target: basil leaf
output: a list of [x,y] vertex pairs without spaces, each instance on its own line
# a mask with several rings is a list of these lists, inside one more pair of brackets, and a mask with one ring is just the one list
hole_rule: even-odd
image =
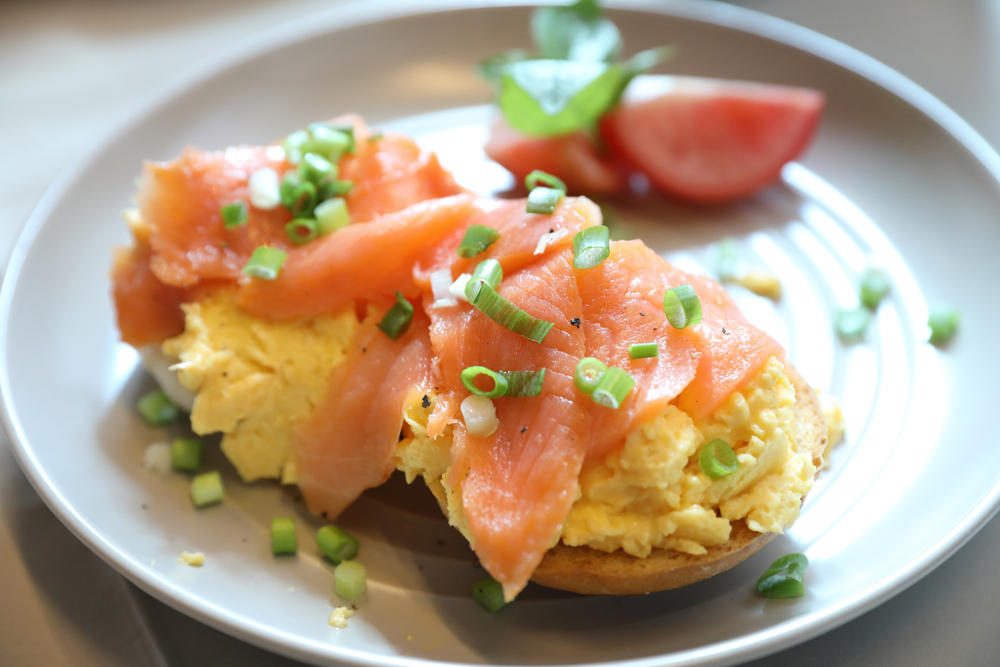
[[559,60],[529,60],[506,65],[503,70],[499,105],[508,123],[514,128],[530,136],[542,137],[559,135],[594,127],[601,115],[615,104],[624,87],[623,80],[626,76],[620,66],[600,63]]
[[544,58],[578,60],[590,62],[613,62],[622,50],[622,37],[614,23],[600,15],[600,9],[593,0],[582,0],[574,5],[567,7],[541,7],[532,14],[531,29],[536,46]]

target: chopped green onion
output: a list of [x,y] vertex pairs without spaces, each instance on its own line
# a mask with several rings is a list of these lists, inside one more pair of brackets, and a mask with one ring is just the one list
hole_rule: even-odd
[[472,285],[478,284],[479,288],[474,299],[470,298],[472,305],[503,327],[536,342],[541,343],[553,327],[553,323],[535,318],[497,293],[495,289],[487,282],[470,280],[467,290],[467,296]]
[[543,367],[540,371],[500,371],[501,376],[505,378],[508,386],[505,395],[507,397],[529,397],[538,395],[541,391],[546,371]]
[[285,228],[286,236],[294,243],[299,244],[303,244],[316,238],[319,234],[318,225],[316,220],[312,218],[301,217],[293,220],[286,224]]
[[870,317],[868,312],[864,307],[859,307],[854,309],[844,309],[839,311],[836,316],[836,330],[841,339],[847,342],[855,341],[863,337],[870,321]]
[[802,597],[804,593],[804,587],[802,581],[804,573],[809,563],[807,557],[802,554],[794,553],[778,558],[758,580],[757,589],[762,596],[768,598],[783,598]]
[[595,358],[591,357],[587,357],[582,359],[577,363],[574,376],[574,383],[577,389],[583,393],[588,395],[592,395],[604,376],[608,369],[607,365]]
[[291,205],[287,207],[294,215],[303,217],[312,215],[318,201],[316,185],[309,181],[305,181],[298,184],[292,192],[290,199]]
[[526,209],[527,213],[544,214],[550,214],[554,213],[556,207],[559,202],[564,196],[561,190],[544,187],[537,187],[529,193],[527,200]]
[[357,539],[351,536],[336,525],[329,524],[320,528],[316,535],[316,542],[319,549],[326,557],[336,564],[355,558],[359,550],[359,543]]
[[472,586],[472,593],[473,597],[482,607],[491,612],[496,612],[507,604],[504,597],[502,585],[491,577],[489,577],[478,582]]
[[321,200],[325,200],[334,197],[341,197],[350,193],[355,183],[351,180],[335,180],[331,181],[327,180],[320,183],[318,187],[318,195]]
[[495,289],[502,279],[503,274],[501,265],[496,259],[489,259],[481,262],[477,265],[472,275],[466,283],[465,288],[466,297],[470,303],[474,303],[481,287],[484,283]]
[[462,241],[457,249],[457,254],[461,257],[466,258],[470,258],[474,257],[485,250],[500,238],[500,232],[493,228],[485,225],[471,225],[466,231]]
[[302,178],[297,171],[288,171],[283,175],[279,189],[279,193],[282,205],[287,209],[291,209],[295,202],[294,196],[295,190],[303,183]]
[[199,508],[214,504],[221,502],[224,496],[224,490],[221,478],[217,471],[212,471],[195,476],[192,480],[190,487],[190,493],[194,505]]
[[718,243],[718,252],[716,268],[716,273],[720,281],[731,281],[737,278],[740,261],[737,242],[734,238],[727,238]]
[[344,227],[350,223],[350,218],[345,199],[337,197],[327,199],[317,206],[314,211],[319,235],[325,235]]
[[875,270],[868,270],[863,277],[860,288],[860,299],[863,305],[871,310],[876,310],[882,299],[890,292],[890,286],[886,277],[882,272]]
[[226,229],[244,225],[248,220],[248,211],[245,201],[238,201],[230,204],[220,207],[220,214]]
[[162,390],[157,389],[146,394],[137,402],[137,409],[144,421],[151,426],[162,426],[167,425],[175,421],[180,417],[181,409],[171,401]]
[[635,381],[629,373],[622,369],[615,367],[611,367],[605,373],[591,395],[592,399],[600,405],[617,410],[634,387]]
[[709,478],[716,479],[735,473],[739,466],[736,455],[732,448],[723,439],[716,439],[702,447],[699,456],[699,464],[702,470]]
[[960,311],[954,308],[938,306],[932,308],[929,313],[928,324],[931,330],[930,338],[930,342],[934,344],[942,344],[948,342],[956,333],[960,320]]
[[314,153],[322,156],[332,162],[339,162],[342,155],[353,151],[354,147],[353,137],[342,131],[330,127],[324,124],[311,124],[309,132],[311,136],[301,145],[302,154]]
[[589,269],[597,266],[610,256],[609,238],[609,227],[598,225],[580,231],[573,237],[574,267],[578,269]]
[[413,306],[405,299],[401,293],[396,291],[396,304],[386,313],[378,324],[378,328],[388,335],[392,340],[396,340],[406,333],[411,323],[414,312]]
[[362,564],[352,561],[339,564],[334,570],[335,592],[341,598],[349,600],[357,600],[361,598],[367,593],[366,570]]
[[201,461],[202,445],[201,440],[194,438],[175,438],[171,444],[171,465],[173,469],[188,472],[194,472],[198,470]]
[[[489,398],[504,396],[508,389],[508,383],[505,377],[499,373],[495,372],[488,368],[481,366],[475,366],[464,369],[461,373],[461,380],[466,389],[472,393],[479,396],[485,396]],[[475,383],[475,378],[481,375],[486,375],[493,380],[493,388],[489,391],[484,391],[478,388]]]
[[244,274],[257,278],[267,280],[272,280],[276,279],[287,257],[287,253],[279,248],[263,245],[256,248],[242,270]]
[[299,173],[302,178],[317,185],[325,178],[330,177],[331,180],[336,178],[338,172],[337,167],[324,157],[315,153],[306,153],[302,158],[298,166]]
[[559,190],[564,194],[568,192],[566,184],[560,179],[552,175],[540,170],[534,170],[525,177],[525,185],[529,193],[541,185],[543,185],[549,188]]
[[301,160],[303,152],[302,145],[310,139],[310,134],[305,130],[298,130],[284,139],[281,144],[284,151],[286,161],[296,166]]
[[658,344],[654,342],[648,343],[633,344],[629,346],[630,359],[639,359],[657,357],[659,356],[659,351]]
[[700,323],[702,319],[702,308],[698,297],[694,289],[688,283],[667,290],[664,295],[664,311],[668,321],[675,329],[682,329],[688,326],[694,326]]
[[297,540],[295,530],[294,518],[273,518],[271,522],[271,537],[272,553],[276,555],[285,554],[294,554],[297,550]]

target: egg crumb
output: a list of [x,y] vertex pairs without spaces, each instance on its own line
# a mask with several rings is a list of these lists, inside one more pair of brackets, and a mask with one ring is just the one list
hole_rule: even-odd
[[751,270],[746,273],[735,280],[736,283],[756,294],[770,299],[774,301],[780,300],[782,293],[782,285],[779,279],[774,275],[764,271],[758,270]]
[[188,565],[194,567],[201,567],[205,561],[205,557],[203,553],[199,552],[192,553],[184,551],[178,559],[178,563]]
[[337,607],[331,614],[328,621],[330,625],[339,629],[343,629],[347,627],[347,619],[351,618],[355,615],[354,611],[346,607]]
[[825,459],[836,445],[838,445],[843,439],[846,427],[845,420],[840,406],[837,400],[830,396],[821,393],[821,402],[827,429],[828,441],[823,455]]

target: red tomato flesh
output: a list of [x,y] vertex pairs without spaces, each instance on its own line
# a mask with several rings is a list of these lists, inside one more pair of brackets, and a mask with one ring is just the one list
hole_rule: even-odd
[[815,132],[824,106],[824,94],[812,89],[702,78],[648,75],[638,77],[630,84],[619,106],[601,120],[601,131],[610,148],[618,157],[646,174],[653,186],[680,199],[698,202],[722,202],[748,196],[778,179],[782,167],[803,152]]
[[484,148],[486,154],[513,174],[517,183],[521,184],[530,172],[537,169],[556,176],[565,182],[570,194],[608,194],[624,190],[627,184],[625,173],[607,156],[599,155],[591,140],[582,132],[548,138],[528,137],[512,129],[504,121],[497,121],[491,129],[490,139]]

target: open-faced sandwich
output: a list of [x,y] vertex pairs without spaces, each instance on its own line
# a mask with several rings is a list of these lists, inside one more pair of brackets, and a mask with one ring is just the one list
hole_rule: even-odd
[[510,600],[530,581],[581,593],[639,594],[683,586],[734,566],[792,524],[822,462],[828,432],[816,394],[793,370],[777,342],[744,319],[723,287],[709,278],[680,271],[639,241],[610,241],[598,207],[586,198],[566,196],[558,179],[535,174],[529,199],[497,200],[464,192],[434,158],[402,135],[370,132],[358,118],[347,117],[294,132],[280,144],[205,152],[189,149],[173,162],[145,164],[136,208],[126,215],[135,241],[116,255],[113,292],[122,336],[151,362],[163,358],[191,397],[191,427],[198,433],[223,432],[222,448],[244,480],[274,479],[299,486],[311,511],[332,521],[366,489],[382,484],[396,470],[423,480]]

